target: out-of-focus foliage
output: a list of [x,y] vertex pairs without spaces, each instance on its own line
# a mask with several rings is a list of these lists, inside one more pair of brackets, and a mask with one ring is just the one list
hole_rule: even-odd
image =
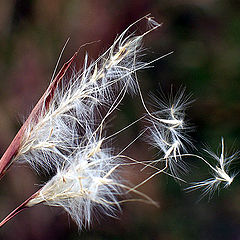
[[[0,152],[3,153],[20,126],[19,121],[28,114],[47,86],[60,51],[68,37],[71,37],[60,63],[60,67],[83,43],[102,40],[85,47],[79,55],[80,64],[86,49],[93,60],[105,50],[119,33],[135,20],[150,12],[160,22],[164,23],[160,29],[147,37],[144,45],[149,48],[145,59],[153,59],[173,50],[175,53],[155,63],[152,68],[138,74],[146,99],[150,90],[159,95],[156,90],[159,86],[166,95],[172,88],[177,89],[181,86],[186,86],[186,92],[190,92],[196,100],[188,111],[188,117],[196,127],[192,135],[195,144],[198,148],[207,142],[214,150],[219,147],[220,137],[224,136],[227,146],[233,145],[236,149],[240,148],[240,32],[240,3],[235,0],[204,0],[200,1],[186,0],[150,0],[135,1],[59,0],[53,1],[41,0],[2,0],[0,6]],[[140,189],[160,203],[160,208],[138,203],[123,204],[123,210],[118,219],[96,217],[91,231],[84,231],[79,235],[83,239],[217,239],[238,239],[240,235],[239,225],[240,219],[240,188],[237,177],[229,189],[218,194],[209,202],[205,199],[198,203],[199,193],[188,194],[171,178],[164,176],[157,176]],[[18,239],[80,239],[75,224],[57,209],[40,206],[32,209],[17,217],[1,229],[0,237],[7,240]],[[1,218],[38,188],[35,183],[41,184],[45,179],[40,180],[29,168],[14,166],[0,182],[0,198]],[[133,100],[129,97],[125,101],[123,106],[114,123],[118,129],[136,118],[143,111],[138,100]],[[152,154],[145,143],[139,141],[128,150],[128,154],[139,159],[149,159]],[[140,127],[135,125],[129,135],[123,134],[117,144],[121,146],[130,141]],[[191,169],[196,178],[201,175],[201,164],[194,159],[189,162],[196,167]],[[137,167],[133,173],[125,172],[134,183],[140,181]],[[240,166],[236,163],[236,172]]]

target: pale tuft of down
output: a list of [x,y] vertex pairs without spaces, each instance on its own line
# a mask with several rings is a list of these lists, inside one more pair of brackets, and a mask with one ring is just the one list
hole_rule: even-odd
[[160,158],[153,162],[163,162],[164,165],[161,171],[170,171],[171,175],[175,176],[176,178],[179,177],[180,173],[184,173],[187,172],[187,166],[181,157],[183,153],[186,153],[187,149],[185,145],[191,146],[192,144],[189,137],[187,133],[191,129],[186,122],[185,117],[185,111],[190,102],[189,100],[190,96],[185,96],[184,89],[178,92],[175,97],[170,96],[169,102],[164,101],[154,97],[153,98],[154,103],[153,106],[159,109],[153,113],[149,113],[148,120],[151,124],[148,128],[149,134],[147,138],[147,142],[155,148],[157,148],[159,152],[158,154]]
[[[139,60],[143,50],[141,46],[142,40],[144,36],[160,26],[151,17],[147,16],[140,19],[131,25],[121,34],[116,39],[110,48],[94,62],[89,62],[87,53],[86,55],[83,69],[79,72],[73,71],[71,76],[64,77],[60,85],[63,85],[57,88],[47,110],[43,108],[39,115],[37,123],[34,118],[29,124],[24,134],[19,151],[14,160],[22,162],[28,162],[35,170],[40,171],[45,170],[48,172],[54,171],[61,167],[62,163],[69,161],[69,157],[77,147],[77,142],[81,139],[79,132],[88,125],[96,125],[96,113],[100,114],[102,108],[108,109],[112,107],[116,102],[121,101],[121,98],[116,99],[116,94],[121,93],[123,97],[127,91],[132,93],[136,93],[136,71],[146,68],[149,65]],[[150,24],[148,30],[142,34],[137,36],[132,33],[128,33],[138,22],[145,21]]]
[[[118,197],[123,197],[131,188],[124,185],[120,179],[118,169],[120,167],[122,160],[118,155],[114,155],[112,149],[104,146],[104,138],[100,138],[95,133],[88,131],[85,137],[84,143],[79,143],[79,145],[75,152],[61,169],[58,169],[57,173],[52,179],[47,182],[36,196],[28,202],[27,207],[31,207],[37,204],[42,203],[51,206],[58,206],[63,207],[66,211],[78,225],[79,229],[83,227],[88,228],[91,224],[94,211],[98,211],[100,215],[116,216],[116,210],[120,208],[120,203],[125,201],[120,201]],[[135,190],[132,191],[146,199],[146,202],[153,203],[147,196]]]
[[214,153],[208,150],[204,150],[216,161],[216,165],[215,167],[202,157],[195,155],[191,155],[200,158],[203,162],[207,164],[211,171],[213,177],[205,180],[203,181],[195,182],[191,183],[192,186],[186,188],[187,191],[191,191],[199,189],[202,191],[201,199],[209,194],[209,199],[211,198],[216,190],[220,189],[220,188],[222,184],[224,188],[229,187],[233,180],[236,175],[237,174],[230,174],[229,171],[230,164],[231,164],[233,160],[235,160],[238,153],[236,153],[230,156],[227,156],[224,150],[224,140],[222,137],[221,142],[221,152],[220,156],[218,156]]

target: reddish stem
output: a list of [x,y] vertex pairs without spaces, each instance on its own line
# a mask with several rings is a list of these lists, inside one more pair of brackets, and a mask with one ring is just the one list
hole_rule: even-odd
[[69,61],[65,63],[55,78],[51,83],[48,88],[38,102],[23,125],[20,129],[11,143],[0,160],[0,179],[3,177],[7,169],[11,166],[13,158],[16,156],[19,150],[21,145],[21,141],[25,131],[25,129],[28,125],[30,121],[34,121],[37,122],[39,114],[43,109],[48,110],[49,106],[49,105],[60,82],[76,57],[78,52],[76,52]]
[[15,209],[3,219],[0,223],[0,227],[1,227],[15,216],[19,213],[21,212],[25,209],[29,208],[30,207],[26,206],[29,202],[31,200],[35,198],[39,193],[41,189],[40,189],[31,196]]

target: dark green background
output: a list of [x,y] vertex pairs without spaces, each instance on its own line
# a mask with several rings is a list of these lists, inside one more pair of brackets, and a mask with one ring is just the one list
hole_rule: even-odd
[[[146,100],[150,91],[158,95],[158,87],[167,95],[172,86],[175,92],[181,86],[186,86],[186,93],[191,93],[195,100],[187,111],[188,119],[195,129],[191,134],[195,147],[200,148],[205,144],[210,145],[213,151],[219,150],[220,138],[224,136],[228,150],[240,148],[239,132],[240,103],[240,3],[236,0],[204,0],[200,1],[186,0],[144,0],[140,1],[76,0],[34,0],[1,0],[0,5],[0,152],[3,153],[20,126],[22,119],[26,117],[47,86],[60,51],[69,36],[70,40],[59,65],[67,61],[78,48],[84,43],[98,40],[102,41],[86,48],[93,60],[111,45],[115,37],[131,23],[148,13],[152,13],[156,20],[164,23],[161,28],[147,37],[143,44],[147,49],[144,59],[149,61],[173,50],[173,54],[153,64],[154,68],[142,71],[138,75]],[[160,204],[160,208],[138,203],[130,203],[123,206],[122,213],[118,214],[119,219],[98,216],[94,218],[92,229],[83,231],[79,235],[74,223],[60,209],[38,206],[19,215],[0,230],[0,237],[5,240],[20,239],[42,239],[46,240],[67,239],[159,239],[165,240],[194,239],[240,239],[240,190],[237,176],[230,188],[216,193],[209,203],[208,198],[198,202],[200,192],[188,194],[183,191],[184,186],[180,186],[171,178],[164,176],[157,176],[141,189]],[[12,168],[1,181],[0,190],[0,217],[2,218],[38,188],[41,183],[47,178],[43,176],[39,179],[28,167],[19,165]],[[143,110],[138,98],[127,97],[118,114],[112,127],[118,129],[136,118]],[[152,154],[145,143],[138,141],[128,150],[128,154],[140,159],[150,158]],[[201,179],[207,175],[203,166],[196,160],[188,160],[192,167],[189,179]],[[131,129],[128,134],[122,134],[113,144],[121,147],[135,136],[142,126],[138,124]],[[139,168],[126,171],[125,175],[133,182],[140,182],[144,177],[144,173],[139,174]],[[233,166],[233,171],[239,171],[239,160]],[[83,50],[79,57],[79,66],[83,58]]]

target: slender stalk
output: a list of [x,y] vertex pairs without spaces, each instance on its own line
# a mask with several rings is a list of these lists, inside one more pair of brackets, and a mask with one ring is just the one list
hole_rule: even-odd
[[1,227],[14,217],[21,212],[26,209],[30,207],[26,205],[30,202],[29,201],[36,197],[39,193],[41,189],[40,189],[36,192],[26,200],[20,205],[16,208],[9,214],[0,222],[0,227]]

